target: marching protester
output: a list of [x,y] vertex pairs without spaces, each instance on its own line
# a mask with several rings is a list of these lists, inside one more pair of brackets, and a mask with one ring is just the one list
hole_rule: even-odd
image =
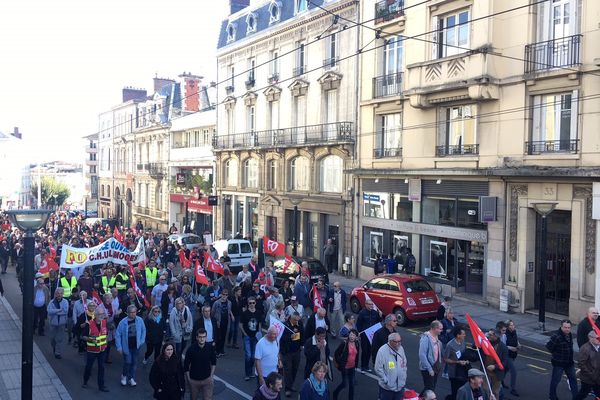
[[329,291],[327,298],[328,299],[329,319],[331,322],[331,334],[333,338],[336,338],[344,322],[344,316],[346,312],[347,296],[346,292],[341,288],[341,284],[338,282],[334,282],[333,289]]
[[[485,375],[483,372],[478,369],[473,368],[468,370],[468,382],[466,383],[457,391],[456,400],[490,400],[488,394],[483,388],[483,383]],[[492,395],[491,400],[496,400]]]
[[217,358],[225,355],[224,348],[227,336],[227,332],[229,325],[229,321],[233,319],[232,308],[232,304],[229,298],[229,289],[222,289],[219,299],[212,304],[211,315],[216,321],[219,334],[218,338],[216,340],[216,346]]
[[396,315],[392,314],[388,314],[384,320],[384,326],[378,329],[374,334],[372,339],[371,348],[372,359],[374,364],[378,350],[388,342],[388,338],[390,334],[396,332],[397,323],[397,319]]
[[318,360],[310,369],[310,373],[301,387],[299,399],[302,400],[329,400],[329,391],[327,379],[329,368],[327,363]]
[[502,388],[501,384],[504,378],[505,371],[504,366],[508,364],[508,349],[504,343],[500,339],[500,332],[495,329],[490,329],[486,335],[489,341],[493,347],[502,365],[502,366],[492,357],[488,355],[485,356],[484,361],[484,365],[485,367],[492,386],[492,392],[496,399],[501,399],[500,395]]
[[567,376],[572,396],[575,398],[578,394],[578,390],[577,381],[574,363],[573,337],[571,333],[571,327],[572,325],[570,320],[562,320],[559,329],[553,333],[550,339],[546,344],[546,347],[551,354],[552,374],[549,389],[549,400],[557,400],[556,390],[559,383],[562,379],[563,373]]
[[283,377],[279,374],[275,372],[271,372],[265,379],[265,383],[258,388],[257,388],[252,400],[281,400],[281,391],[283,387]]
[[185,304],[184,299],[180,297],[175,300],[175,306],[171,311],[169,318],[169,322],[171,337],[175,345],[175,349],[176,355],[180,357],[184,353],[187,341],[191,338],[193,327],[193,322],[192,315],[189,309]]
[[239,325],[242,336],[244,350],[245,368],[245,375],[244,379],[247,381],[250,379],[255,377],[253,370],[256,346],[258,341],[257,334],[261,331],[261,327],[264,323],[264,319],[261,313],[256,308],[256,299],[252,296],[247,299],[247,309],[242,312]]
[[348,385],[348,400],[354,400],[355,370],[358,364],[359,358],[359,352],[358,331],[351,329],[347,335],[343,336],[346,340],[341,342],[334,353],[334,361],[337,369],[341,372],[342,382],[337,386],[333,392],[333,400],[337,400],[339,395],[344,388]]
[[146,351],[144,356],[143,365],[147,364],[154,352],[154,359],[160,356],[163,343],[165,327],[165,320],[162,316],[161,308],[155,305],[150,311],[145,319],[146,333]]
[[86,351],[86,362],[83,379],[83,388],[87,388],[88,382],[91,376],[91,371],[96,360],[98,365],[97,378],[98,389],[102,392],[109,392],[108,388],[105,386],[104,375],[104,365],[107,346],[108,332],[105,311],[101,308],[96,309],[95,303],[91,302],[88,305],[88,309],[93,315],[87,314],[85,321],[81,326],[81,338],[85,341]]
[[136,379],[137,359],[139,350],[145,342],[146,332],[145,326],[143,321],[137,314],[137,309],[133,304],[127,307],[127,317],[122,319],[119,323],[116,332],[115,342],[118,352],[123,355],[123,370],[120,381],[123,386],[128,385],[133,386],[137,385]]
[[214,385],[214,380],[213,378],[217,363],[217,359],[214,347],[207,343],[207,331],[203,328],[199,328],[196,332],[196,342],[189,347],[185,354],[184,369],[187,381],[190,387],[191,396],[191,400],[196,400],[201,391],[203,400],[212,400]]
[[506,323],[507,328],[506,331],[506,345],[508,349],[508,354],[506,370],[506,375],[510,373],[510,394],[518,397],[520,396],[516,389],[517,375],[517,371],[515,363],[518,353],[521,347],[519,341],[515,324],[512,320],[507,320]]
[[47,305],[47,311],[49,318],[50,334],[51,344],[55,358],[60,359],[62,358],[62,349],[65,337],[65,329],[67,322],[68,309],[69,307],[67,300],[63,298],[64,290],[62,287],[58,287],[55,291],[54,299]]
[[47,311],[47,307],[50,301],[50,292],[48,288],[44,283],[43,273],[36,273],[36,284],[34,288],[33,317],[34,316],[33,328],[34,332],[37,330],[39,336],[44,336]]
[[431,324],[429,330],[423,334],[421,336],[419,344],[419,366],[420,368],[424,386],[422,393],[427,390],[431,390],[434,391],[436,386],[439,375],[442,369],[442,343],[439,338],[440,335],[443,329],[442,323],[435,319]]
[[280,341],[280,351],[282,359],[285,379],[285,396],[290,397],[296,377],[301,361],[301,352],[304,341],[304,334],[300,314],[296,312],[287,319],[289,320],[284,323],[285,328]]
[[577,332],[577,344],[580,349],[584,344],[588,342],[588,333],[593,330],[592,323],[598,328],[600,328],[600,323],[599,312],[596,307],[590,307],[587,312],[586,317],[582,319],[578,325]]
[[470,363],[466,356],[466,332],[464,327],[460,326],[456,326],[452,331],[453,339],[448,342],[444,351],[444,361],[448,368],[448,375],[451,386],[451,393],[447,400],[455,400],[458,390],[467,382],[468,378],[467,373],[469,369]]
[[366,334],[362,334],[362,332],[381,321],[381,311],[375,310],[372,300],[366,298],[365,303],[365,307],[361,309],[357,317],[356,323],[356,327],[360,334],[360,346],[361,350],[359,371],[362,372],[373,372],[369,367],[369,362],[371,358],[371,353],[372,351],[371,344]]
[[405,389],[407,374],[407,360],[401,342],[400,333],[389,333],[387,343],[379,348],[376,355],[374,366],[375,372],[378,378],[379,392],[379,400],[402,400]]
[[330,349],[326,340],[326,330],[322,327],[317,327],[313,336],[309,337],[308,336],[304,346],[304,352],[306,360],[305,365],[304,378],[307,379],[310,374],[312,366],[317,362],[320,361],[328,367],[329,363]]
[[255,368],[257,375],[257,380],[259,387],[265,383],[265,378],[272,372],[278,372],[279,368],[283,368],[279,351],[279,346],[277,342],[278,331],[274,326],[268,328],[266,335],[259,340],[256,346],[255,355]]
[[154,391],[153,397],[158,400],[180,400],[184,397],[186,383],[185,382],[182,363],[173,343],[168,342],[163,345],[159,355],[152,366],[149,377],[150,383]]
[[588,334],[588,342],[581,346],[579,353],[579,376],[581,380],[581,388],[574,400],[584,400],[592,390],[596,397],[600,397],[600,336],[592,329]]

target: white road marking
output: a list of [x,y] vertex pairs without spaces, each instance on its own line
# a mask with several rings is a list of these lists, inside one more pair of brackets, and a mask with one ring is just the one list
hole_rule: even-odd
[[251,400],[252,400],[252,396],[249,395],[240,389],[230,384],[224,380],[215,375],[214,378],[216,381],[220,381],[221,382],[229,389],[246,399]]

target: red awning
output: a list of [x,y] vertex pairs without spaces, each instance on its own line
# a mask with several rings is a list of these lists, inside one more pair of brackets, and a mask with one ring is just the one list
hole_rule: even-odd
[[208,197],[202,197],[199,199],[193,199],[193,196],[189,195],[175,194],[170,194],[170,201],[173,202],[185,204],[186,202],[186,198],[190,199],[188,203],[188,211],[193,212],[212,215],[212,208],[214,207],[208,205]]

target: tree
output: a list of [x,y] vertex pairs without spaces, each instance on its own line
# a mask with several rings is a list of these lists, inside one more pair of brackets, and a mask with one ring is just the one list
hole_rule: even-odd
[[[41,178],[41,200],[42,204],[54,206],[61,206],[71,194],[69,187],[65,183],[58,181],[52,177],[45,176]],[[34,181],[31,186],[32,197],[36,198],[38,189],[37,186],[37,181]]]

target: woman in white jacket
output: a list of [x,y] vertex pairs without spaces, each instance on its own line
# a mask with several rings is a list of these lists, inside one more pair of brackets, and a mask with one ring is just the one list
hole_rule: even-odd
[[169,315],[169,322],[172,340],[175,344],[176,349],[175,349],[178,356],[182,355],[185,349],[186,343],[189,339],[191,335],[193,327],[193,318],[189,309],[185,304],[185,300],[180,297],[175,300],[175,305]]

